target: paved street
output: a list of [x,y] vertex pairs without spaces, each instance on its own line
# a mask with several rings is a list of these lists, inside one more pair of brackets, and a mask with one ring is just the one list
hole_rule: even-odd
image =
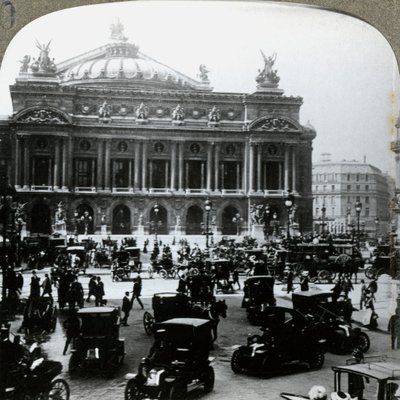
[[[216,375],[215,391],[208,395],[198,392],[205,399],[248,399],[250,393],[252,399],[272,399],[279,398],[279,393],[283,391],[289,391],[306,394],[313,384],[324,384],[329,390],[333,390],[333,375],[330,368],[335,365],[343,364],[348,357],[327,353],[324,368],[318,371],[302,371],[290,375],[266,378],[234,374],[230,367],[230,358],[235,344],[245,344],[248,333],[258,333],[258,328],[250,325],[246,318],[245,312],[240,306],[243,293],[238,291],[233,295],[224,295],[228,305],[228,318],[220,322],[219,335],[215,349],[210,355],[216,358],[214,364]],[[79,378],[71,381],[67,372],[69,356],[63,356],[62,351],[64,344],[64,333],[62,327],[62,322],[65,316],[61,314],[55,333],[44,339],[43,347],[50,357],[62,361],[64,365],[64,374],[71,386],[72,400],[101,398],[108,399],[123,399],[125,382],[124,375],[129,372],[136,372],[140,359],[147,354],[153,339],[145,334],[142,321],[143,312],[135,302],[133,313],[129,319],[130,326],[121,328],[121,336],[126,339],[126,356],[124,365],[118,372],[114,379],[106,379],[99,377]],[[132,282],[111,282],[109,269],[97,269],[89,271],[101,276],[105,284],[106,294],[109,304],[120,305],[124,291],[132,289]],[[175,291],[178,280],[163,280],[157,277],[153,279],[143,279],[143,295],[145,310],[151,311],[151,297],[154,292]],[[382,354],[388,354],[390,348],[389,335],[379,332],[369,332],[371,340],[371,349],[367,355]],[[282,290],[282,286],[276,285],[277,305],[290,306],[290,300]],[[25,279],[24,294],[28,295],[30,272],[24,274]],[[20,316],[12,325],[14,332],[19,327],[21,320]],[[83,285],[87,287],[88,277],[79,277]],[[400,351],[395,351],[390,354],[400,360]],[[358,297],[359,285],[355,287],[354,299]],[[46,270],[41,270],[38,274],[43,275]],[[193,393],[191,398],[198,396]]]

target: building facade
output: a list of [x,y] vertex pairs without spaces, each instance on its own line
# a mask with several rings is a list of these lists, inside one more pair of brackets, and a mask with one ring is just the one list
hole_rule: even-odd
[[360,223],[361,227],[367,234],[383,236],[388,232],[389,216],[389,203],[391,198],[390,189],[390,178],[375,167],[369,164],[356,161],[331,162],[329,154],[324,154],[322,161],[313,165],[312,180],[312,187],[314,198],[313,213],[316,230],[321,230],[323,223],[330,232],[341,233],[349,231],[349,226],[357,224],[357,216],[355,205],[358,200],[361,204]]
[[[290,190],[295,195],[296,209],[295,219],[303,232],[312,230],[311,156],[312,142],[316,134],[311,125],[303,126],[298,122],[302,98],[286,97],[278,85],[279,79],[273,67],[275,57],[264,57],[264,67],[256,77],[257,89],[253,94],[213,92],[206,67],[201,65],[198,80],[193,79],[141,53],[137,46],[126,41],[121,25],[112,26],[112,39],[110,43],[56,65],[49,55],[50,47],[42,45],[37,60],[25,55],[17,81],[10,88],[14,113],[9,119],[0,121],[1,143],[1,170],[15,187],[21,202],[26,202],[27,231],[31,233],[51,233],[58,203],[62,202],[65,208],[68,231],[85,229],[76,223],[85,217],[87,233],[134,234],[151,231],[155,223],[159,234],[167,234],[179,231],[185,234],[201,234],[206,220],[205,199],[211,200],[210,221],[215,231],[224,234],[236,234],[238,220],[242,221],[241,232],[248,230],[249,212],[252,205],[267,203],[284,226],[287,216],[283,201]],[[157,203],[159,212],[154,216],[154,207]]]

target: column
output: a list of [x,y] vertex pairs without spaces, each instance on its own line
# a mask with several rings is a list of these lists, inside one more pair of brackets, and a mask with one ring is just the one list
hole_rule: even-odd
[[128,190],[131,191],[132,187],[132,161],[133,160],[129,159],[128,164]]
[[187,162],[185,162],[185,188],[188,189],[189,187],[189,163]]
[[238,161],[236,164],[236,189],[239,190],[240,190],[240,164]]
[[183,183],[184,171],[184,143],[179,143],[179,180],[178,184],[179,188],[179,191],[183,191],[184,189]]
[[262,189],[261,182],[262,172],[261,167],[262,169],[262,145],[260,144],[258,144],[257,149],[257,191],[259,191],[259,193]]
[[116,161],[114,160],[112,160],[111,165],[112,165],[111,176],[111,187],[114,188],[116,187],[115,177],[116,173]]
[[250,147],[249,166],[249,173],[248,177],[249,185],[249,192],[254,192],[254,185],[253,187],[254,181],[254,146],[251,142],[249,145]]
[[98,143],[97,163],[97,180],[96,185],[98,190],[102,190],[103,188],[103,166],[104,154],[103,156],[104,148],[104,142],[99,140]]
[[52,186],[52,160],[53,159],[49,158],[48,171],[48,181],[47,186],[50,187]]
[[205,164],[202,160],[201,165],[201,189],[204,189],[205,187]]
[[214,174],[215,172],[214,179],[214,189],[215,191],[219,191],[220,183],[220,168],[219,164],[220,160],[220,145],[218,142],[215,146],[214,159]]
[[213,145],[212,143],[208,143],[207,154],[207,177],[206,188],[207,192],[210,192],[211,191],[212,181],[212,157]]
[[169,183],[168,185],[169,177],[169,164],[168,160],[165,160],[165,181],[164,188],[167,189],[168,189]]
[[142,147],[142,191],[147,191],[147,142],[143,142]]
[[140,190],[140,151],[141,143],[137,141],[135,143],[134,162],[134,189],[135,191]]
[[94,187],[95,185],[95,174],[96,170],[95,165],[95,159],[92,159],[91,164],[91,186]]
[[54,180],[53,182],[54,186],[54,190],[58,190],[60,185],[59,178],[59,174],[60,154],[60,140],[62,139],[56,138],[55,143],[54,165]]
[[30,155],[29,142],[27,136],[24,140],[24,184],[23,188],[26,189],[30,188],[29,187],[29,180],[30,164],[29,166],[30,160]]
[[281,190],[282,190],[282,162],[279,162],[278,165],[278,189]]
[[[61,146],[62,158],[62,165],[61,178],[61,182],[62,190],[67,190],[66,182],[67,178],[67,165],[68,143],[67,138],[63,137]],[[72,165],[69,165],[70,168],[72,168]]]
[[289,150],[288,146],[285,146],[285,151],[284,170],[284,190],[287,191],[288,191],[289,187]]
[[14,173],[15,171],[14,180],[15,186],[18,190],[19,189],[21,185],[20,178],[20,173],[21,161],[20,157],[21,145],[20,140],[18,136],[16,136],[15,141],[15,156],[14,158],[15,162],[15,166]]
[[292,150],[292,189],[295,193],[297,189],[296,174],[296,149],[293,145]]
[[148,181],[149,181],[148,186],[149,188],[153,188],[153,161],[151,160],[148,161],[149,174]]
[[243,149],[243,158],[242,177],[242,188],[245,194],[246,192],[247,194],[248,187],[247,189],[248,183],[248,177],[249,171],[248,167],[249,159],[249,144],[247,140],[247,138]]
[[221,173],[220,171],[221,175],[221,190],[225,189],[225,169],[224,162],[222,162],[221,165]]
[[106,142],[105,140],[105,160],[104,169],[105,181],[105,185],[104,189],[106,190],[110,190],[110,179],[111,175],[110,166],[110,149],[111,143],[108,139]]
[[73,137],[69,135],[68,139],[67,148],[67,155],[66,160],[67,158],[66,165],[66,186],[70,188],[74,185],[73,178],[73,173],[75,168],[75,164],[73,154]]
[[170,189],[173,191],[177,190],[176,189],[176,157],[177,143],[175,142],[174,141],[171,145],[171,165],[170,184]]

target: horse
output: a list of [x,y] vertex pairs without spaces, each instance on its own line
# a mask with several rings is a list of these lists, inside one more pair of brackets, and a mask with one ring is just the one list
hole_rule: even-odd
[[211,302],[211,306],[207,308],[203,308],[200,306],[194,306],[192,310],[193,314],[192,317],[197,318],[206,319],[211,322],[212,334],[212,343],[214,343],[218,337],[217,331],[220,320],[220,316],[226,319],[228,306],[226,304],[225,300],[221,300],[215,301],[215,300]]

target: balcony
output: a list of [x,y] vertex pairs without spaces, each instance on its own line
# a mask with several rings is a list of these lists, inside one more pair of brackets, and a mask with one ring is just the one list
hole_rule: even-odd
[[75,187],[75,192],[84,193],[96,193],[96,187]]
[[133,193],[133,188],[125,187],[113,187],[112,189],[112,193],[122,193],[120,194],[129,193]]
[[222,196],[242,196],[244,195],[244,191],[241,189],[222,189],[221,192]]
[[[37,185],[32,185],[30,188],[30,190],[34,191],[47,192],[52,192],[53,190],[53,186]],[[26,190],[25,186],[23,189],[24,190]]]
[[170,195],[171,193],[171,189],[167,188],[149,188],[148,191],[149,194],[166,194]]

